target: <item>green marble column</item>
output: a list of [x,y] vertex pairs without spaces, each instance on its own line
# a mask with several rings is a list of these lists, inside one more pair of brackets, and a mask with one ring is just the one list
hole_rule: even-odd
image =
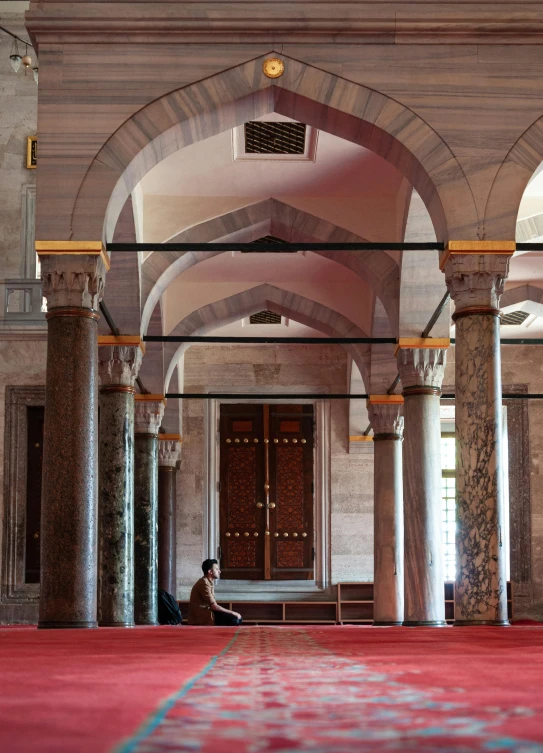
[[135,425],[135,449],[134,498],[135,515],[134,536],[135,575],[134,592],[134,612],[136,625],[157,625],[158,555],[158,430],[163,416],[164,408],[162,399],[146,399],[146,395],[138,395],[136,402]]
[[98,613],[99,625],[127,627],[134,625],[134,397],[135,391],[134,384],[141,362],[141,350],[138,346],[120,344],[101,346],[99,350],[100,398],[99,463],[99,592]]

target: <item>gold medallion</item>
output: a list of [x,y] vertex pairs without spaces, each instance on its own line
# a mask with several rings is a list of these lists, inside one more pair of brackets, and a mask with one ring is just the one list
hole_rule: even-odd
[[284,65],[283,61],[277,58],[269,58],[264,61],[263,66],[263,71],[265,75],[269,78],[274,79],[279,77],[283,74],[284,70]]

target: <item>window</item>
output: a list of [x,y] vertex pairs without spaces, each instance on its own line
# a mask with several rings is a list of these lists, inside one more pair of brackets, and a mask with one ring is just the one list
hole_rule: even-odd
[[456,518],[455,508],[456,498],[455,457],[455,441],[454,432],[443,432],[441,439],[442,490],[442,526],[444,569],[444,580],[449,581],[454,581],[456,577],[456,555],[455,540]]

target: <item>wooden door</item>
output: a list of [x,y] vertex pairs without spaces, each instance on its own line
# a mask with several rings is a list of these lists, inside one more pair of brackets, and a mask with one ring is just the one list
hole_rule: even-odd
[[264,580],[264,489],[263,405],[222,405],[220,420],[220,514],[221,579]]
[[221,405],[220,429],[220,537],[222,578],[229,579],[271,580],[314,579],[313,563],[314,541],[313,526],[313,406],[281,405]]
[[270,498],[275,505],[271,512],[270,530],[271,536],[271,578],[275,580],[289,580],[314,579],[313,484],[313,405],[271,405],[270,411]]

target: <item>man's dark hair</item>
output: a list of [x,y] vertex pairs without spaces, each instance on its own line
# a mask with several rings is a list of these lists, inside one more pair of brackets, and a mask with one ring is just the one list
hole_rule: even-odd
[[207,572],[212,569],[213,564],[218,564],[218,560],[216,559],[206,559],[202,564],[202,568],[204,575],[207,575]]

